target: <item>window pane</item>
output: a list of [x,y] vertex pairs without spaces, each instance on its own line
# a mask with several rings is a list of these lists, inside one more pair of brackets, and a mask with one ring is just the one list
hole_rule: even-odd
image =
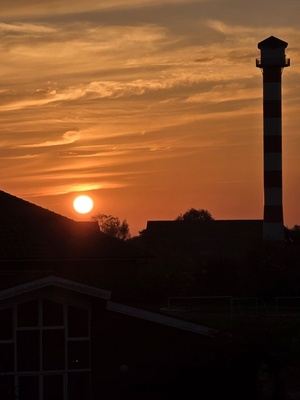
[[39,371],[39,331],[17,331],[17,365],[18,371]]
[[5,340],[12,339],[13,335],[13,312],[12,308],[6,308],[8,309],[4,309],[0,310],[0,340]]
[[14,370],[14,347],[13,343],[3,343],[1,344],[0,345],[0,371],[1,373],[6,372],[13,372]]
[[71,337],[87,337],[89,334],[89,323],[88,310],[69,306],[68,309],[68,336]]
[[43,400],[63,400],[63,393],[64,395],[63,386],[63,376],[61,375],[45,375],[43,379]]
[[55,330],[43,330],[43,370],[61,370],[65,368],[65,362],[64,329]]
[[68,368],[71,369],[84,369],[89,368],[89,341],[69,341],[68,344]]
[[17,310],[17,316],[18,326],[21,327],[25,327],[38,326],[38,301],[32,301],[22,304],[18,305]]
[[64,321],[63,318],[63,304],[58,303],[50,301],[45,301],[44,299],[43,304],[43,326],[63,326]]
[[14,392],[14,377],[12,376],[0,376],[0,384],[1,392],[0,390],[1,396],[0,398],[2,398],[6,400],[13,400],[15,399]]
[[89,373],[80,373],[76,374],[69,374],[68,377],[68,400],[82,400],[80,399],[89,400],[90,398],[90,380]]
[[39,383],[38,376],[21,376],[17,379],[19,379],[19,395],[18,400],[39,400]]

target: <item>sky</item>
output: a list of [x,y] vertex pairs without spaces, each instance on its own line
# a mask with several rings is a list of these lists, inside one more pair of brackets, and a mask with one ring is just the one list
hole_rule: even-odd
[[[285,53],[291,60],[291,66],[283,71],[283,184],[285,224],[290,227],[300,223],[300,57],[299,0],[92,0],[1,0],[0,41],[0,157],[1,183],[0,189],[75,220],[89,219],[97,213],[111,214],[127,221],[133,236],[146,227],[147,220],[173,219],[191,207],[208,209],[215,219],[263,219],[263,178],[262,75],[254,60],[260,56],[257,43],[272,35],[289,43]],[[80,194],[90,195],[94,201],[94,210],[82,217],[72,209],[73,198]]]

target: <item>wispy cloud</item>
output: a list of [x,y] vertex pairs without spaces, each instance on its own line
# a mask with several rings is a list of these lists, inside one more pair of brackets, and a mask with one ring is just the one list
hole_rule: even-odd
[[77,131],[68,131],[64,133],[60,139],[54,141],[52,140],[40,143],[26,144],[16,146],[16,147],[23,148],[31,148],[59,146],[73,143],[77,141],[80,137],[80,133]]
[[182,79],[182,75],[177,77],[174,75],[165,79],[139,79],[128,82],[114,81],[96,81],[60,89],[37,89],[35,93],[30,97],[21,101],[18,100],[1,106],[0,111],[11,111],[29,107],[40,107],[54,102],[75,101],[82,98],[93,99],[100,99],[111,98],[115,99],[123,97],[140,96],[148,92],[152,92],[172,89],[176,86],[191,86],[191,79]]
[[46,33],[49,34],[53,34],[57,31],[55,28],[47,26],[37,24],[25,23],[1,23],[0,21],[0,34],[11,33],[20,33],[25,34],[29,33],[34,34],[42,34]]
[[[87,0],[83,2],[80,0],[73,0],[72,4],[67,2],[62,2],[59,0],[34,0],[24,3],[24,0],[14,0],[14,2],[7,0],[3,0],[3,17],[23,16],[24,17],[28,16],[55,15],[70,13],[78,13],[102,10],[108,10],[148,7],[155,5],[162,5],[162,0],[110,0],[109,2],[101,0]],[[163,0],[163,5],[164,4],[185,4],[195,2],[192,0]],[[202,3],[210,0],[196,0]]]

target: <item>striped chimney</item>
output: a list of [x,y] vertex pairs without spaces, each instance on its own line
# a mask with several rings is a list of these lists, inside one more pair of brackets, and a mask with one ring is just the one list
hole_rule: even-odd
[[283,211],[282,200],[282,109],[281,86],[281,77],[283,68],[290,66],[290,60],[285,57],[285,50],[287,43],[273,36],[272,36],[258,43],[261,54],[261,58],[256,60],[256,66],[262,70],[263,78],[263,129],[264,133],[263,137],[264,157],[264,207],[263,236],[264,240],[283,241],[284,237]]

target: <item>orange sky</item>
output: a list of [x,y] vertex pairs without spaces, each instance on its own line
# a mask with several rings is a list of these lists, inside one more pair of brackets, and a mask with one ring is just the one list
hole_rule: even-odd
[[[290,43],[285,53],[291,58],[291,67],[284,70],[283,79],[283,141],[284,213],[286,225],[300,224],[300,136],[299,132],[300,80],[300,33],[299,26],[300,4],[299,0],[205,0],[74,0],[70,2],[59,0],[2,0],[0,28],[0,143],[1,189],[15,195],[74,219],[89,219],[98,212],[126,218],[133,234],[144,228],[149,219],[172,219],[191,207],[208,209],[216,219],[262,218],[263,205],[262,158],[262,78],[259,69],[255,68],[255,58],[259,57],[258,42],[272,35]],[[89,194],[95,201],[94,211],[86,216],[79,216],[71,207],[76,194]]]

